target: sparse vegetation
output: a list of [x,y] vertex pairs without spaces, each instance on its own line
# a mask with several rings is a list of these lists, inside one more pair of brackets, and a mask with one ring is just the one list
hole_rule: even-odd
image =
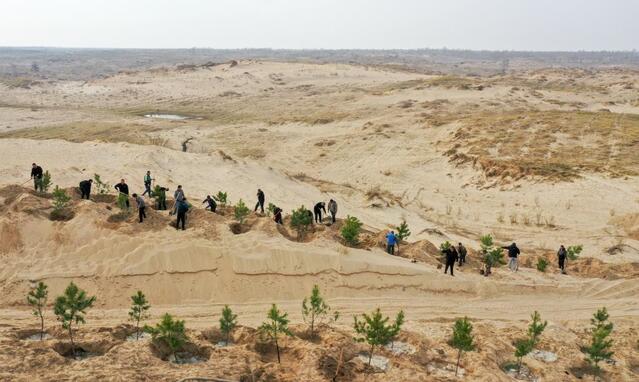
[[567,257],[568,259],[573,261],[578,259],[579,255],[582,251],[584,246],[580,245],[575,245],[573,246],[569,246],[566,251],[567,251]]
[[495,246],[493,239],[491,235],[485,235],[480,238],[480,242],[481,252],[483,257],[482,259],[485,266],[484,274],[490,274],[492,266],[497,266],[505,264],[504,257],[503,249],[499,246]]
[[30,290],[27,296],[27,300],[28,304],[32,307],[33,311],[33,315],[39,318],[40,322],[40,340],[43,340],[44,334],[44,308],[45,308],[48,296],[48,289],[47,285],[40,281],[35,287]]
[[400,310],[394,322],[388,325],[389,317],[383,317],[379,307],[370,315],[365,313],[361,315],[363,320],[358,320],[357,316],[354,316],[354,329],[358,336],[355,340],[358,342],[366,342],[370,347],[368,363],[370,365],[376,347],[386,345],[394,339],[400,331],[404,320],[404,313]]
[[528,328],[527,337],[516,341],[515,346],[515,356],[517,360],[517,372],[521,374],[521,369],[523,358],[532,351],[539,341],[539,338],[547,326],[547,321],[541,322],[541,316],[536,310],[531,317],[532,321]]
[[223,335],[225,335],[225,342],[227,346],[230,342],[230,337],[233,331],[237,325],[237,315],[232,312],[231,308],[227,305],[225,305],[222,311],[221,319],[219,320],[220,324],[220,329]]
[[139,340],[141,332],[140,323],[141,321],[146,319],[149,317],[148,310],[150,309],[150,305],[142,291],[138,291],[135,295],[131,296],[132,303],[129,313],[129,319],[135,323],[135,328],[136,340]]
[[48,170],[44,172],[42,177],[37,181],[37,188],[43,192],[48,192],[48,191],[51,186],[52,182],[51,175]]
[[63,189],[56,186],[53,192],[53,212],[59,212],[67,207],[68,203],[71,199],[71,197],[67,195],[66,190]]
[[278,340],[281,335],[293,336],[288,327],[289,320],[287,313],[280,312],[275,304],[273,304],[267,315],[267,320],[260,326],[259,331],[261,335],[266,337],[275,344],[277,353],[278,363],[281,363],[279,343]]
[[548,261],[545,258],[541,257],[539,258],[538,258],[536,266],[537,270],[543,273],[545,272],[548,265]]
[[[128,195],[119,192],[116,202],[119,209],[123,212],[127,212],[129,211],[129,207],[127,206],[128,196]],[[153,194],[156,195],[158,194]]]
[[396,235],[398,239],[397,241],[397,245],[398,253],[399,254],[400,247],[400,243],[409,237],[411,234],[410,230],[406,221],[404,219],[400,224],[400,225],[396,227],[397,235]]
[[[304,321],[309,325],[310,336],[316,336],[316,325],[323,322],[323,321],[328,315],[331,309],[320,294],[319,286],[315,285],[314,286],[310,297],[304,299],[302,303],[302,313]],[[339,314],[336,310],[333,316],[334,320],[338,320]]]
[[174,358],[175,362],[178,362],[177,352],[181,350],[188,339],[185,332],[185,321],[174,319],[172,315],[165,313],[162,318],[162,319],[155,327],[145,326],[144,331],[152,335],[153,340],[163,342],[170,350]]
[[274,215],[275,211],[275,210],[277,207],[276,205],[272,203],[268,203],[267,212],[267,216],[271,216]]
[[363,224],[359,221],[356,217],[348,215],[344,222],[343,226],[341,230],[341,234],[348,245],[354,246],[358,244],[359,240],[359,235]]
[[302,240],[311,225],[313,221],[313,217],[309,210],[307,210],[303,205],[297,209],[292,211],[291,218],[291,227],[297,231],[298,240]]
[[461,358],[463,352],[473,351],[475,349],[474,338],[472,331],[472,325],[466,316],[462,319],[457,319],[454,324],[453,329],[452,337],[449,342],[452,347],[458,350],[457,362],[456,363],[455,375],[457,376]]
[[234,207],[234,215],[236,220],[241,224],[243,224],[246,217],[250,214],[250,210],[249,209],[245,204],[241,198],[236,205]]
[[102,181],[102,180],[99,174],[95,173],[94,175],[94,179],[93,184],[94,185],[96,189],[98,194],[106,194],[108,193],[110,189],[110,185]]
[[586,360],[592,367],[595,380],[600,376],[601,370],[599,363],[602,361],[610,360],[614,353],[611,349],[613,342],[609,337],[613,330],[613,324],[608,321],[609,316],[605,307],[598,310],[593,316],[591,320],[592,327],[591,330],[591,341],[590,345],[583,346],[581,350],[586,356]]
[[228,201],[227,199],[228,197],[227,192],[218,191],[218,193],[217,194],[213,196],[213,199],[219,203],[221,207],[225,207]]
[[71,344],[72,353],[75,357],[75,345],[73,337],[73,324],[83,324],[86,322],[85,318],[86,310],[92,307],[96,300],[95,296],[88,297],[84,290],[79,289],[72,281],[65,290],[63,295],[57,297],[54,306],[54,312],[58,319],[61,323],[63,328],[67,330]]

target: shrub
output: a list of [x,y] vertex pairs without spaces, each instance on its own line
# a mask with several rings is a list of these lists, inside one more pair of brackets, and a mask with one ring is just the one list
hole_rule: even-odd
[[292,334],[288,328],[289,320],[286,313],[280,312],[275,304],[273,304],[267,315],[267,320],[259,328],[260,334],[269,338],[275,344],[278,358],[278,363],[281,363],[278,339],[281,334],[292,336]]
[[163,316],[161,321],[153,327],[147,326],[144,327],[144,331],[152,335],[154,341],[160,341],[168,346],[174,358],[175,362],[179,362],[176,353],[182,349],[187,340],[187,337],[185,333],[185,322],[182,320],[174,320],[173,316],[167,313],[166,312]]
[[[302,313],[304,321],[310,325],[310,334],[315,336],[315,327],[316,323],[321,323],[327,316],[331,309],[326,303],[320,293],[319,287],[314,285],[310,298],[304,298],[302,305]],[[335,311],[333,318],[336,322],[339,316],[339,312]]]
[[398,314],[394,323],[388,325],[389,317],[383,317],[379,308],[370,315],[366,314],[362,314],[362,321],[358,320],[357,316],[354,317],[354,326],[355,332],[360,336],[355,339],[358,342],[366,342],[370,347],[368,364],[370,365],[374,352],[376,346],[383,346],[387,344],[395,338],[399,332],[404,319],[403,310]]
[[44,334],[44,310],[48,296],[47,285],[42,282],[39,282],[36,287],[30,290],[27,296],[27,300],[29,304],[33,309],[33,315],[39,318],[40,322],[40,340],[43,340]]
[[246,217],[250,214],[250,210],[249,209],[245,204],[242,199],[240,199],[234,208],[234,215],[236,219],[242,225]]
[[501,265],[505,264],[503,250],[501,247],[495,246],[493,239],[491,235],[485,235],[480,238],[480,244],[481,250],[483,257],[483,261],[489,271],[493,266]]
[[85,318],[86,310],[92,307],[96,299],[95,296],[88,297],[85,291],[79,288],[72,282],[71,282],[65,290],[63,295],[57,297],[54,306],[54,312],[58,319],[61,323],[63,328],[67,330],[70,338],[72,354],[75,355],[75,346],[73,338],[73,324],[86,323]]
[[226,343],[228,346],[230,339],[230,335],[235,328],[237,324],[237,315],[232,312],[228,305],[225,305],[222,311],[222,315],[220,319],[220,328],[221,332],[225,335],[226,339]]
[[128,212],[129,210],[129,208],[127,206],[128,195],[121,193],[119,193],[117,199],[117,206],[124,212]]
[[38,181],[38,188],[42,190],[43,192],[47,192],[51,186],[52,183],[51,176],[48,170],[46,171],[45,171],[43,175]]
[[583,245],[577,245],[573,246],[569,246],[567,249],[567,258],[570,260],[576,260],[583,249]]
[[541,272],[545,272],[548,265],[548,262],[545,258],[541,257],[539,257],[536,266],[537,270]]
[[110,188],[109,184],[106,183],[102,181],[100,175],[96,173],[94,175],[94,181],[93,183],[95,186],[98,194],[106,194],[109,192]]
[[303,205],[297,209],[292,211],[291,218],[291,227],[296,230],[298,235],[298,239],[302,239],[310,226],[312,224],[313,218],[309,211]]
[[138,291],[135,295],[131,296],[132,304],[129,313],[130,320],[136,323],[136,340],[139,340],[141,330],[139,325],[141,321],[149,317],[148,311],[150,307],[146,298],[142,291]]
[[267,215],[270,216],[274,215],[275,211],[275,209],[278,207],[275,204],[271,203],[269,203],[267,209]]
[[396,227],[398,242],[397,240],[398,253],[399,255],[399,244],[404,240],[408,238],[411,234],[410,230],[406,221],[404,220],[403,220],[400,225]]
[[613,324],[608,321],[609,316],[605,307],[596,311],[591,320],[592,327],[591,332],[591,342],[589,346],[583,346],[581,350],[586,356],[586,361],[593,367],[593,371],[596,379],[598,377],[601,371],[599,364],[600,361],[610,360],[614,352],[611,351],[613,341],[608,338],[613,330]]
[[227,192],[218,191],[218,193],[212,197],[221,205],[221,207],[225,207],[227,203]]
[[358,238],[363,224],[355,217],[348,215],[344,222],[344,224],[341,230],[341,234],[348,245],[354,246],[358,244]]
[[53,192],[53,202],[54,212],[58,212],[67,207],[68,203],[71,199],[71,198],[66,192],[64,189],[59,188],[59,186],[56,186]]
[[458,354],[455,372],[455,375],[457,375],[462,354],[464,351],[467,352],[475,350],[474,340],[472,332],[472,325],[466,316],[462,319],[457,319],[453,327],[453,332],[452,337],[450,341],[450,345],[454,348],[458,350]]

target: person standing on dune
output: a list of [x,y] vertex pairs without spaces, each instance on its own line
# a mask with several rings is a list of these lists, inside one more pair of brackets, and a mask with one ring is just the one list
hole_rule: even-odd
[[34,183],[34,188],[37,192],[39,188],[41,192],[45,192],[44,191],[42,183],[43,174],[43,170],[40,166],[35,163],[32,164],[31,175],[31,179],[33,179]]
[[126,195],[126,204],[127,210],[128,210],[130,206],[129,199],[129,190],[128,186],[125,181],[125,179],[121,179],[121,182],[115,185],[114,188],[120,193]]
[[325,202],[318,202],[314,207],[314,218],[316,223],[322,223],[322,211],[326,214]]
[[185,197],[181,200],[176,202],[176,212],[177,214],[176,229],[179,229],[180,223],[181,221],[182,226],[182,230],[185,230],[186,215],[189,210],[190,206]]
[[514,241],[511,245],[502,247],[504,249],[508,250],[508,254],[509,260],[508,265],[509,269],[513,272],[517,272],[518,270],[518,256],[521,252]]
[[184,192],[182,188],[182,185],[178,185],[177,188],[174,193],[174,199],[175,203],[172,210],[169,214],[170,215],[177,213],[177,208],[178,202],[181,202],[185,197]]
[[88,180],[81,181],[79,184],[79,188],[81,192],[81,198],[83,199],[87,199],[87,201],[90,197],[91,187],[93,181],[92,179],[88,179]]
[[394,232],[395,231],[390,231],[386,236],[387,245],[386,248],[387,253],[394,256],[394,252],[395,246],[397,242],[397,238]]
[[145,202],[143,197],[138,195],[135,193],[131,195],[136,201],[137,206],[139,214],[139,223],[142,223],[146,217],[145,210]]
[[454,246],[453,247],[452,245],[442,251],[445,257],[446,264],[445,265],[445,275],[447,272],[449,268],[450,270],[450,275],[454,277],[454,267],[456,260],[457,262],[458,255],[456,250]]
[[560,247],[557,254],[558,258],[559,267],[561,271],[562,274],[566,274],[565,267],[565,261],[567,257],[567,251],[564,245],[560,245]]
[[257,198],[258,200],[253,211],[256,212],[259,206],[260,209],[262,214],[264,214],[264,209],[265,197],[264,192],[260,189],[258,189],[257,192]]
[[459,242],[458,245],[457,250],[459,257],[458,264],[460,268],[466,261],[467,249],[463,246],[461,242]]
[[330,212],[331,216],[331,222],[334,223],[336,222],[336,215],[338,206],[337,205],[336,201],[335,201],[332,199],[330,199],[328,205],[328,211]]
[[145,190],[142,195],[143,197],[146,193],[150,198],[152,195],[151,185],[153,180],[153,179],[151,176],[151,172],[149,171],[148,170],[146,174],[144,177],[144,182]]

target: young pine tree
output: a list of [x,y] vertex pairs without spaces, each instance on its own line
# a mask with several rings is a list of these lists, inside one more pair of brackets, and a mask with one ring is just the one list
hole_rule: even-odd
[[344,224],[341,231],[341,234],[344,239],[349,245],[354,246],[358,244],[358,240],[361,229],[363,224],[355,217],[348,215],[346,219],[344,220]]
[[56,186],[53,192],[53,202],[54,212],[59,212],[67,206],[69,201],[71,200],[71,197],[67,195],[66,191],[58,186],[56,184]]
[[148,311],[150,307],[146,298],[146,297],[142,291],[138,291],[135,295],[131,296],[132,304],[129,313],[128,313],[131,321],[135,322],[136,326],[136,340],[140,340],[139,339],[141,333],[140,322],[145,319],[149,317]]
[[532,344],[533,348],[539,343],[539,338],[549,323],[546,321],[541,322],[541,318],[540,314],[535,310],[531,317],[532,321],[528,328],[528,334]]
[[543,273],[545,273],[546,269],[548,265],[548,261],[545,258],[541,257],[539,257],[536,266],[537,270]]
[[569,246],[566,251],[567,251],[567,258],[572,261],[577,260],[579,255],[582,251],[584,246],[580,245],[576,245],[574,246]]
[[358,320],[357,316],[354,317],[354,326],[355,332],[360,336],[355,339],[358,342],[366,342],[370,347],[368,364],[370,365],[374,352],[376,346],[383,346],[389,343],[398,333],[401,328],[403,320],[403,313],[401,310],[394,323],[388,325],[389,317],[383,317],[379,307],[370,316],[367,314],[362,314],[362,320]]
[[50,188],[52,183],[51,176],[48,170],[46,171],[45,171],[42,177],[38,182],[38,188],[44,192],[47,192],[49,188]]
[[48,292],[47,285],[42,282],[39,282],[36,287],[30,290],[27,296],[27,300],[29,304],[33,309],[33,315],[39,318],[40,322],[40,339],[42,342],[44,335],[44,310],[48,296]]
[[398,242],[397,240],[398,255],[399,253],[399,246],[402,241],[408,238],[411,234],[410,230],[406,221],[404,219],[400,225],[396,227]]
[[259,331],[262,335],[267,337],[269,340],[274,342],[277,351],[278,363],[281,363],[279,344],[278,339],[282,334],[292,336],[292,334],[288,328],[289,319],[287,313],[280,312],[275,304],[273,304],[267,315],[267,320],[259,327]]
[[267,209],[267,216],[271,216],[274,215],[275,211],[275,209],[278,207],[275,204],[271,203],[269,203]]
[[119,193],[117,199],[117,205],[120,210],[124,213],[128,212],[129,211],[129,207],[127,205],[128,195],[127,195],[123,193]]
[[230,344],[230,336],[233,331],[237,325],[237,315],[232,312],[228,305],[225,305],[222,311],[222,315],[220,319],[220,328],[221,332],[225,335],[226,339],[226,345]]
[[100,175],[96,173],[94,175],[94,181],[93,183],[95,186],[98,194],[107,194],[110,188],[109,184],[106,183],[102,181]]
[[250,210],[249,209],[245,204],[241,198],[238,203],[235,205],[234,210],[234,215],[236,219],[241,224],[243,224],[245,218],[250,214]]
[[212,197],[219,203],[221,207],[225,207],[227,203],[227,199],[228,197],[227,192],[218,191],[218,193]]
[[601,371],[599,364],[599,362],[611,359],[614,352],[611,351],[613,341],[608,338],[613,330],[613,324],[608,321],[609,316],[605,307],[596,312],[591,320],[592,327],[591,334],[592,337],[590,345],[582,347],[582,351],[586,356],[586,360],[593,368],[595,379],[600,375]]
[[177,352],[181,350],[188,339],[185,332],[185,321],[174,319],[172,315],[165,313],[162,318],[162,320],[153,327],[147,325],[144,327],[144,331],[152,335],[153,341],[160,341],[169,347],[176,363],[178,363]]
[[307,210],[303,205],[297,209],[292,211],[291,220],[291,227],[297,231],[298,236],[298,240],[302,240],[310,225],[312,224],[313,218],[312,214],[309,214],[309,210]]
[[85,318],[86,310],[92,307],[96,299],[95,296],[88,297],[85,291],[79,288],[72,282],[71,282],[65,290],[63,295],[57,297],[54,306],[54,312],[58,319],[61,323],[63,328],[67,330],[68,332],[71,344],[72,352],[75,356],[75,344],[73,338],[73,324],[86,323]]
[[320,293],[319,287],[314,285],[310,298],[304,298],[302,305],[302,312],[304,321],[310,325],[310,332],[311,336],[315,336],[315,328],[316,324],[321,322],[328,314],[331,308],[326,303]]
[[533,349],[533,344],[529,337],[516,341],[515,346],[515,352],[514,354],[517,360],[517,372],[520,373],[523,360],[523,357],[530,353]]
[[454,324],[452,337],[450,341],[450,345],[454,348],[458,350],[458,354],[456,366],[455,375],[457,376],[461,358],[463,352],[473,351],[475,348],[474,340],[472,332],[472,325],[466,316],[462,319],[457,319]]

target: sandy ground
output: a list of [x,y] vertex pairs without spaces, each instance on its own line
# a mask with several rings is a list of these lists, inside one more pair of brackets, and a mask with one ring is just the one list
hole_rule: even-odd
[[[450,114],[474,107],[478,113],[531,108],[542,110],[598,110],[604,106],[614,113],[636,114],[639,109],[627,84],[638,83],[635,73],[523,72],[520,78],[500,78],[485,90],[466,90],[443,83],[427,85],[442,78],[359,66],[243,62],[234,67],[223,65],[186,71],[160,70],[127,74],[90,82],[60,82],[30,89],[0,88],[0,128],[7,131],[0,141],[0,257],[3,263],[0,273],[0,380],[177,380],[188,377],[222,377],[232,380],[331,381],[331,361],[344,348],[349,358],[339,381],[513,380],[500,367],[512,359],[513,341],[522,335],[532,310],[538,310],[550,323],[539,349],[558,353],[558,361],[549,363],[525,357],[532,374],[541,380],[577,380],[585,371],[579,345],[586,343],[588,319],[596,309],[606,305],[615,324],[615,364],[604,365],[606,380],[632,380],[638,377],[637,339],[639,274],[639,178],[630,174],[635,162],[627,160],[628,174],[613,177],[604,172],[585,172],[572,181],[556,182],[534,177],[505,182],[495,180],[475,167],[454,165],[444,154],[462,121],[447,120]],[[287,229],[278,229],[268,217],[255,215],[247,221],[248,233],[233,234],[230,209],[224,216],[203,211],[199,204],[205,195],[225,190],[233,204],[241,198],[252,208],[258,186],[287,214],[295,208],[331,198],[339,202],[338,218],[354,215],[365,223],[366,239],[357,249],[345,246],[339,237],[339,226],[319,225],[308,240],[298,243]],[[123,221],[112,220],[117,210],[112,196],[95,196],[92,201],[80,201],[72,188],[97,173],[111,185],[125,177],[134,193],[142,191],[142,177],[147,168],[171,193],[179,183],[196,208],[190,215],[186,232],[176,231],[167,212],[153,211],[142,225],[132,215]],[[43,343],[24,339],[37,324],[25,303],[25,294],[35,281],[46,281],[55,297],[72,280],[98,298],[79,334],[85,349],[100,355],[79,362],[60,356],[67,340],[49,311],[46,326],[52,338]],[[186,321],[194,351],[204,362],[191,365],[172,365],[147,342],[125,342],[128,297],[141,288],[152,303],[150,323],[167,311]],[[367,348],[352,341],[351,317],[378,307],[389,316],[403,308],[408,319],[401,340],[415,348],[415,354],[379,353],[391,359],[391,369],[372,373],[355,356]],[[490,279],[480,275],[476,256],[452,278],[438,269],[439,257],[427,249],[449,240],[477,249],[479,236],[490,232],[504,245],[516,240],[522,250],[522,268],[516,274],[500,267]],[[241,324],[255,329],[262,321],[271,302],[288,312],[299,335],[286,341],[283,366],[275,364],[272,350],[263,350],[249,327],[236,334],[237,346],[217,349],[215,338],[207,334],[216,324],[222,306],[229,303],[239,315]],[[29,165],[35,161],[52,173],[53,183],[71,191],[75,216],[67,222],[50,221],[51,200],[17,185],[28,183]],[[334,308],[343,316],[315,342],[304,340],[300,303],[316,283]],[[463,357],[464,377],[455,377],[450,368],[456,354],[446,343],[454,318],[469,316],[475,325],[479,350]],[[380,242],[385,230],[406,219],[412,232],[401,258],[386,255]],[[584,244],[583,257],[569,264],[568,276],[557,273],[554,254],[559,244]],[[144,118],[146,112],[178,113],[196,118],[179,121]],[[545,77],[543,97],[535,97],[523,84]],[[547,257],[551,263],[546,274],[534,269],[538,257]],[[425,117],[403,104],[428,103]],[[181,152],[181,141],[191,137],[187,152]]]

